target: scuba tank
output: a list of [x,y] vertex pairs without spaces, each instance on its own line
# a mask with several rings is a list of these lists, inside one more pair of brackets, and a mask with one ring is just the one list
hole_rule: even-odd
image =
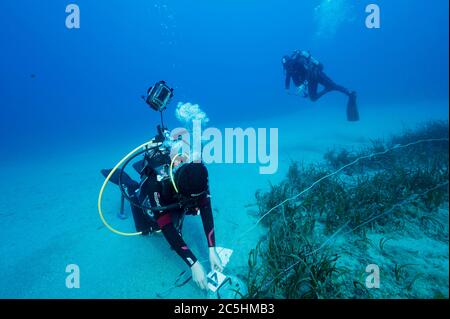
[[305,50],[295,50],[292,58],[296,60],[302,58],[305,62],[304,64],[307,69],[318,68],[319,70],[323,70],[323,66],[322,63],[312,56],[310,52]]

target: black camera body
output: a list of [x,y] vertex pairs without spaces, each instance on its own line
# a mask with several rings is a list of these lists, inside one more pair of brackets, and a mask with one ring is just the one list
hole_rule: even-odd
[[153,86],[149,88],[147,92],[147,96],[145,100],[150,107],[156,111],[162,112],[166,108],[170,101],[173,96],[173,89],[168,86],[164,81],[159,81]]
[[152,141],[159,145],[149,148],[145,153],[143,159],[136,170],[141,173],[141,178],[144,176],[149,176],[153,174],[158,174],[158,172],[154,170],[165,165],[168,167],[170,164],[170,143],[168,143],[170,136],[169,130],[164,126],[163,119],[163,112],[166,108],[174,94],[173,93],[173,89],[168,86],[165,81],[159,81],[148,89],[146,97],[142,96],[143,100],[154,110],[160,112],[161,116],[161,124],[157,126],[157,134]]

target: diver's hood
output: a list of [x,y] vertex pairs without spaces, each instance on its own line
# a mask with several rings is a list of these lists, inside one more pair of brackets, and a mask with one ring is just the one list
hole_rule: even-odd
[[175,182],[178,189],[179,193],[187,197],[198,197],[204,194],[208,191],[209,186],[208,177],[208,172],[205,165],[202,163],[195,163],[191,162],[180,165],[180,167],[176,169],[175,174]]

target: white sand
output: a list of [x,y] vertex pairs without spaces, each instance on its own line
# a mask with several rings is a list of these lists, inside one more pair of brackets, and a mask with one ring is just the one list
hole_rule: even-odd
[[[1,185],[0,216],[2,223],[0,254],[0,298],[157,298],[157,294],[165,291],[164,298],[204,298],[204,294],[191,282],[182,287],[167,291],[173,284],[180,272],[187,269],[179,257],[172,251],[161,235],[128,238],[115,235],[103,227],[97,212],[97,195],[103,179],[98,170],[111,166],[131,149],[149,138],[132,136],[129,143],[114,145],[112,141],[96,141],[96,144],[74,154],[67,153],[60,156],[38,157],[32,163],[22,159],[4,164],[3,181]],[[277,174],[270,176],[259,175],[256,167],[249,165],[211,165],[210,170],[217,244],[235,250],[227,270],[230,274],[245,273],[249,249],[254,247],[262,230],[258,228],[241,241],[235,239],[256,221],[251,213],[256,210],[254,193],[259,188],[267,189],[269,181],[275,183],[283,178],[291,160],[311,161],[321,159],[324,151],[335,145],[358,145],[376,137],[397,132],[401,126],[432,119],[448,119],[448,101],[431,105],[401,105],[377,107],[367,106],[360,109],[362,121],[358,123],[346,123],[343,106],[303,103],[296,112],[253,123],[231,123],[238,126],[278,127],[280,136],[280,167]],[[185,240],[201,260],[206,256],[206,244],[200,218],[187,217],[184,228]],[[116,228],[133,231],[131,217],[124,222],[114,217],[119,207],[119,190],[111,185],[106,192],[104,205],[107,218]],[[67,289],[65,285],[65,266],[72,263],[79,265],[81,273],[81,289]],[[410,245],[404,241],[397,244]]]

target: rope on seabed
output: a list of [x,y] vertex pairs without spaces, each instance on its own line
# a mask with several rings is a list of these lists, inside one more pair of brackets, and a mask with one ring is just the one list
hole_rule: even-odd
[[[406,199],[401,202],[394,205],[388,210],[373,217],[369,219],[348,231],[341,235],[346,235],[375,220],[381,217],[389,214],[395,210],[395,209],[404,205],[410,203],[434,190],[435,190],[449,184],[447,180],[446,182],[440,184],[420,194],[415,194]],[[304,256],[307,257],[319,251],[329,244],[333,238],[337,236],[345,227],[347,227],[351,220],[349,220],[342,226],[319,247],[311,252],[310,252]],[[288,267],[275,277],[267,284],[266,284],[264,289],[268,289],[273,282],[281,276],[290,270],[301,262],[303,260],[299,260]]]
[[288,202],[293,200],[299,197],[310,190],[315,186],[324,180],[335,175],[339,173],[345,169],[355,164],[364,159],[372,158],[373,157],[383,155],[391,151],[398,149],[405,148],[422,143],[428,142],[445,141],[449,142],[449,138],[434,138],[432,139],[423,139],[403,145],[398,144],[393,147],[381,152],[374,153],[364,156],[360,157],[349,163],[343,166],[337,170],[324,176],[313,183],[308,187],[299,193],[291,197],[286,199],[280,203],[270,209],[252,226],[240,236],[237,238],[239,239],[243,237],[248,233],[258,226],[261,221],[272,212],[277,208],[283,205]]

